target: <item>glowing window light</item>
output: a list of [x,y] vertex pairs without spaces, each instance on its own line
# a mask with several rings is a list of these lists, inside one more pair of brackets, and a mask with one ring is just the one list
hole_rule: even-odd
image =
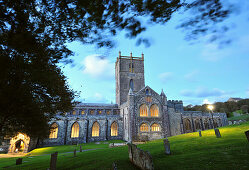
[[71,138],[75,138],[79,137],[79,125],[76,121],[72,126],[71,131]]
[[146,104],[142,104],[140,107],[140,116],[143,117],[147,117],[148,115],[148,106],[147,108]]
[[156,131],[160,131],[160,126],[157,124],[153,124],[151,127],[151,131],[156,132]]
[[92,137],[98,137],[99,135],[99,128],[100,130],[99,125],[97,122],[95,122],[92,127]]
[[140,130],[142,132],[148,132],[149,130],[149,126],[147,124],[143,123],[142,125],[141,123]]
[[113,124],[112,122],[111,129],[111,136],[118,136],[118,126],[116,122],[114,122]]

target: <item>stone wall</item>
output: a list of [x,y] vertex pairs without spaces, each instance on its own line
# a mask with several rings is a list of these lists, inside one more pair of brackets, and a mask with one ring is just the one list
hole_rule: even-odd
[[[70,144],[84,143],[98,141],[110,140],[115,139],[123,139],[123,120],[119,113],[119,109],[117,105],[109,104],[111,105],[105,104],[89,104],[85,103],[87,104],[82,104],[75,107],[73,111],[69,112],[64,115],[58,115],[52,120],[51,120],[50,124],[55,123],[58,125],[58,137],[53,139],[45,139],[39,141],[39,147]],[[75,138],[71,138],[71,132],[72,126],[76,121],[79,125],[79,137]],[[99,125],[99,137],[92,137],[92,126],[96,121]],[[111,126],[115,121],[118,125],[118,136],[111,136]],[[84,114],[81,113],[84,111]]]
[[138,149],[136,145],[132,144],[129,143],[128,146],[129,158],[132,163],[138,167],[144,170],[154,170],[154,167],[152,157],[148,151],[143,151],[143,150],[139,148]]

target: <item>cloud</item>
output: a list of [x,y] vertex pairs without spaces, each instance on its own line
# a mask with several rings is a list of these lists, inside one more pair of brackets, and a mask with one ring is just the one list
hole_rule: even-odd
[[85,101],[86,102],[101,103],[108,103],[109,100],[106,98],[100,93],[96,92],[93,96],[89,97],[86,98]]
[[215,62],[216,61],[220,60],[225,57],[229,55],[230,53],[228,49],[219,48],[219,45],[217,44],[211,43],[207,43],[209,44],[204,45],[204,47],[201,53],[201,56],[204,60],[209,61]]
[[185,75],[184,74],[184,79],[190,82],[196,82],[197,81],[196,78],[199,72],[198,70],[195,70],[191,72]]
[[171,72],[163,72],[165,73],[161,73],[159,76],[159,78],[163,83],[167,82],[167,81],[172,79],[173,77],[173,73]]
[[213,104],[214,102],[209,101],[209,99],[204,99],[202,103],[203,104]]
[[214,97],[221,96],[228,94],[224,91],[216,88],[212,89],[202,88],[198,88],[195,90],[183,90],[179,93],[182,95],[188,97],[196,97],[200,98],[207,97],[216,96]]
[[114,63],[112,63],[106,58],[96,54],[92,55],[90,55],[85,57],[82,63],[83,67],[84,65],[83,74],[86,74],[92,76],[90,77],[99,78],[104,78],[102,79],[113,78],[114,76]]

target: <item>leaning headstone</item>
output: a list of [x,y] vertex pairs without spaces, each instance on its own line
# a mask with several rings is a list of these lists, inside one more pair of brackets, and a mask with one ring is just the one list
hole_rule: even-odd
[[112,165],[112,170],[117,170],[118,168],[117,169],[117,165],[114,161]]
[[199,129],[198,133],[199,131],[199,137],[202,137],[201,131]]
[[214,131],[215,129],[215,134],[217,138],[221,138],[221,135],[219,129],[215,128]]
[[22,164],[22,158],[18,158],[17,160],[16,158],[16,165],[18,165]]
[[80,152],[82,152],[82,145],[80,145]]
[[170,144],[168,139],[167,138],[163,140],[164,144],[165,152],[165,154],[170,155],[171,151],[170,153]]
[[50,165],[50,170],[56,170],[56,164],[57,160],[58,152],[53,153],[51,154]]
[[76,148],[74,151],[74,157],[76,157]]
[[249,130],[244,132],[246,133],[245,134],[247,138],[247,139],[249,143]]

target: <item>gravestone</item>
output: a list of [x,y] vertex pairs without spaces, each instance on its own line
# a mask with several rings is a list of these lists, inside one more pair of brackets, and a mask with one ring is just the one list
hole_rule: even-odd
[[215,128],[214,131],[215,129],[215,134],[217,138],[221,138],[221,135],[219,129]]
[[118,168],[117,169],[117,165],[114,161],[112,165],[112,170],[117,170]]
[[82,145],[80,145],[80,152],[82,152]]
[[245,134],[247,138],[247,139],[249,143],[249,130],[244,132],[246,133]]
[[76,157],[76,148],[74,151],[74,157]]
[[170,153],[170,144],[168,139],[167,138],[163,140],[165,150],[165,154],[170,155],[171,151]]
[[16,158],[16,165],[18,165],[22,164],[22,158],[18,158],[17,160]]
[[56,170],[56,164],[57,160],[58,152],[53,153],[51,154],[50,165],[50,170]]
[[143,151],[143,150],[139,148],[138,149],[136,145],[128,143],[127,145],[128,145],[129,158],[132,163],[138,167],[143,170],[154,170],[153,160],[152,157],[149,152],[145,151]]
[[199,131],[199,137],[202,137],[201,131],[199,129],[198,133]]

